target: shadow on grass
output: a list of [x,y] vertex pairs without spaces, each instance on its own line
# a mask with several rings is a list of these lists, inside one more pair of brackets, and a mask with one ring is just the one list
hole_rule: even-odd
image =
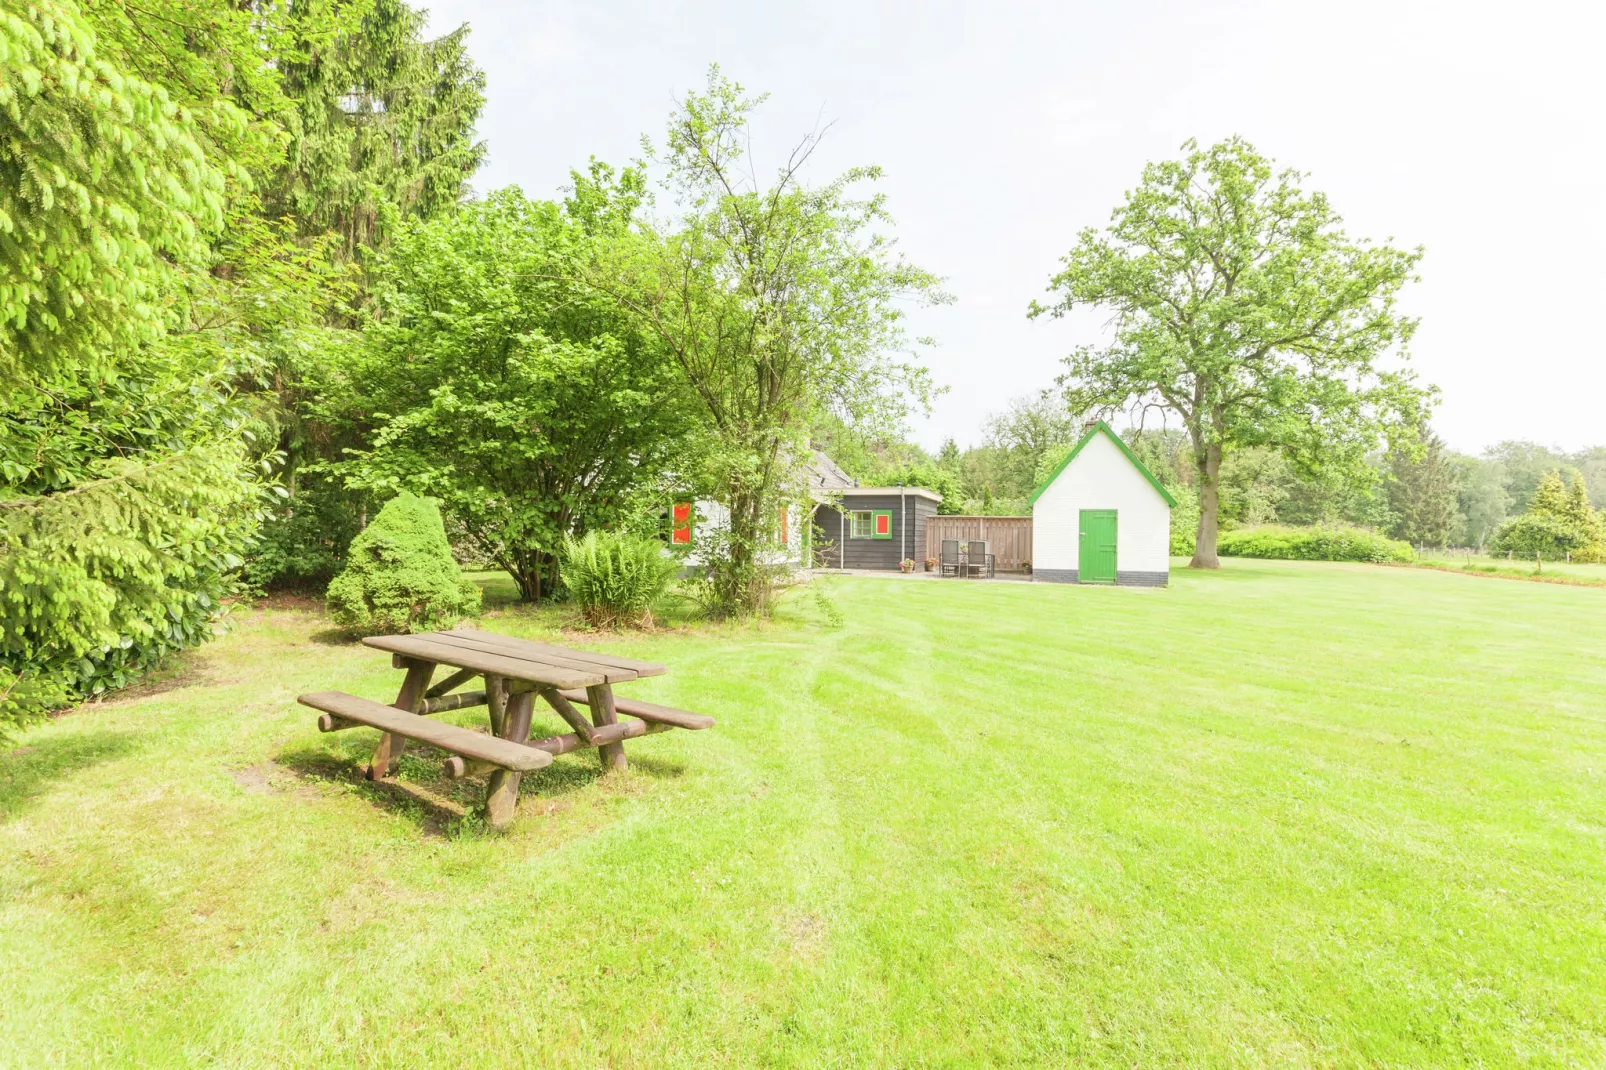
[[468,808],[453,805],[457,800],[442,797],[422,786],[413,784],[410,778],[395,777],[382,781],[368,781],[364,774],[368,758],[367,753],[359,760],[346,754],[308,748],[283,753],[275,759],[276,764],[305,781],[340,787],[355,794],[378,809],[405,819],[427,835],[445,837],[464,819]]
[[140,742],[134,733],[103,731],[59,736],[0,754],[0,824],[19,816],[56,782],[80,770],[132,754]]
[[315,631],[308,636],[308,641],[315,644],[329,646],[354,646],[358,644],[360,638],[343,629],[331,627]]
[[[477,823],[486,792],[486,776],[452,780],[442,770],[449,752],[411,741],[401,758],[395,775],[382,781],[368,781],[364,775],[376,739],[355,737],[338,741],[333,750],[308,747],[282,753],[274,762],[305,781],[338,786],[363,798],[377,808],[409,820],[425,834],[446,837],[457,835],[467,823]],[[555,800],[582,791],[603,776],[597,753],[587,750],[564,755],[548,767],[524,774],[520,786],[519,797]],[[686,772],[684,764],[628,753],[631,770],[638,775],[656,779],[678,778]]]

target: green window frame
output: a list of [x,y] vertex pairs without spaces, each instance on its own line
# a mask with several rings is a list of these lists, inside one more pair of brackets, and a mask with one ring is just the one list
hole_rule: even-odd
[[857,510],[848,512],[849,522],[849,537],[855,539],[867,539],[873,536],[873,524],[872,513],[867,510]]

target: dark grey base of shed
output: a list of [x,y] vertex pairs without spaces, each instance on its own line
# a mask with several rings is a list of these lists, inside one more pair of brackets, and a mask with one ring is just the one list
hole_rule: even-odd
[[[1155,587],[1163,587],[1168,585],[1169,572],[1118,571],[1115,585]],[[1078,583],[1078,570],[1054,570],[1038,569],[1033,572],[1034,581],[1062,583]]]

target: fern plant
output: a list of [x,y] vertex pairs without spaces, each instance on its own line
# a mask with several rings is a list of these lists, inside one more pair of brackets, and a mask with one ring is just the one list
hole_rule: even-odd
[[651,624],[651,607],[665,593],[680,567],[678,560],[666,553],[662,543],[655,539],[623,533],[593,531],[578,539],[566,535],[563,545],[561,576],[589,623],[600,628],[635,627]]

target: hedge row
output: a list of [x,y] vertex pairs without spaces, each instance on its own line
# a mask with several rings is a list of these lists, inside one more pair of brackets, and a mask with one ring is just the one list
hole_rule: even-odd
[[1223,556],[1300,560],[1379,562],[1410,562],[1415,557],[1409,543],[1389,539],[1366,529],[1350,527],[1305,527],[1263,526],[1222,532],[1218,539],[1218,553]]

